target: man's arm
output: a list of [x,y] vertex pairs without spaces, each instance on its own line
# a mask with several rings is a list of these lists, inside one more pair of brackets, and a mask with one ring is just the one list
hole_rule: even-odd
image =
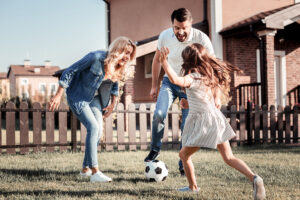
[[157,100],[157,96],[158,84],[159,75],[161,70],[161,66],[159,60],[159,52],[158,52],[159,50],[157,49],[154,56],[152,64],[152,87],[150,93],[150,95],[153,99],[155,101]]

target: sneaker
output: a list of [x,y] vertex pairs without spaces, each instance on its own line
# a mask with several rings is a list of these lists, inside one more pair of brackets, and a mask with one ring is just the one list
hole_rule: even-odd
[[253,196],[254,200],[261,200],[265,198],[266,197],[264,185],[263,180],[260,176],[256,175],[254,176],[253,187]]
[[96,173],[91,176],[90,181],[93,182],[110,182],[113,180],[109,177],[108,177],[101,172],[99,171],[96,172]]
[[194,191],[189,188],[189,186],[188,186],[181,188],[177,189],[177,191],[184,192],[199,192],[200,190],[199,186],[198,188],[197,186],[197,190]]
[[80,176],[84,177],[88,177],[92,176],[92,171],[89,169],[85,172],[80,171]]
[[179,169],[181,176],[185,176],[185,174],[184,169]]
[[149,162],[154,160],[159,157],[160,152],[153,150],[151,150],[147,157],[144,159],[144,162]]

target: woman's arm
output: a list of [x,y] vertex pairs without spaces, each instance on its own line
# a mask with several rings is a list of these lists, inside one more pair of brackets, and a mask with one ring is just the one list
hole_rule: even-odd
[[190,87],[191,84],[193,80],[192,79],[190,76],[186,76],[182,77],[178,76],[174,70],[171,67],[167,61],[167,57],[169,53],[169,49],[162,46],[161,51],[159,51],[160,55],[160,62],[168,76],[169,79],[172,83],[181,87]]

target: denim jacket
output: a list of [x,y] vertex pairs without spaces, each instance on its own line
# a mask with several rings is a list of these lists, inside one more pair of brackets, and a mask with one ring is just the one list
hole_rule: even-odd
[[[104,68],[104,61],[107,56],[108,52],[104,51],[95,51],[91,52],[81,59],[66,69],[62,74],[60,78],[59,83],[66,91],[69,106],[79,114],[82,112],[82,108],[93,100],[96,91],[99,87],[102,82],[105,75]],[[114,82],[110,95],[118,96],[118,92],[119,88],[118,85],[118,81]],[[107,95],[106,93],[101,95]]]

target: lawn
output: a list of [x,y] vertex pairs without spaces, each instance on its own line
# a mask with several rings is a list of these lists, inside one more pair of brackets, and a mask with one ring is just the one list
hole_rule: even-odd
[[[169,167],[169,175],[165,182],[154,183],[146,181],[144,177],[144,166],[143,159],[149,153],[145,151],[127,152],[101,152],[98,156],[100,160],[100,168],[104,173],[113,178],[113,182],[109,183],[90,183],[88,179],[81,178],[78,174],[80,169],[83,157],[83,153],[44,153],[21,155],[0,155],[0,199],[119,199],[200,199],[252,199],[252,185],[245,177],[224,163],[217,151],[209,150],[200,150],[193,157],[197,179],[199,185],[201,189],[199,193],[180,193],[174,189],[188,185],[185,177],[180,177],[177,169],[178,155],[176,151],[162,151],[161,155],[159,159],[164,161]],[[300,199],[300,147],[268,146],[245,147],[233,148],[234,154],[245,161],[251,167],[253,171],[261,175],[264,179],[267,195],[267,199],[280,199]]]

